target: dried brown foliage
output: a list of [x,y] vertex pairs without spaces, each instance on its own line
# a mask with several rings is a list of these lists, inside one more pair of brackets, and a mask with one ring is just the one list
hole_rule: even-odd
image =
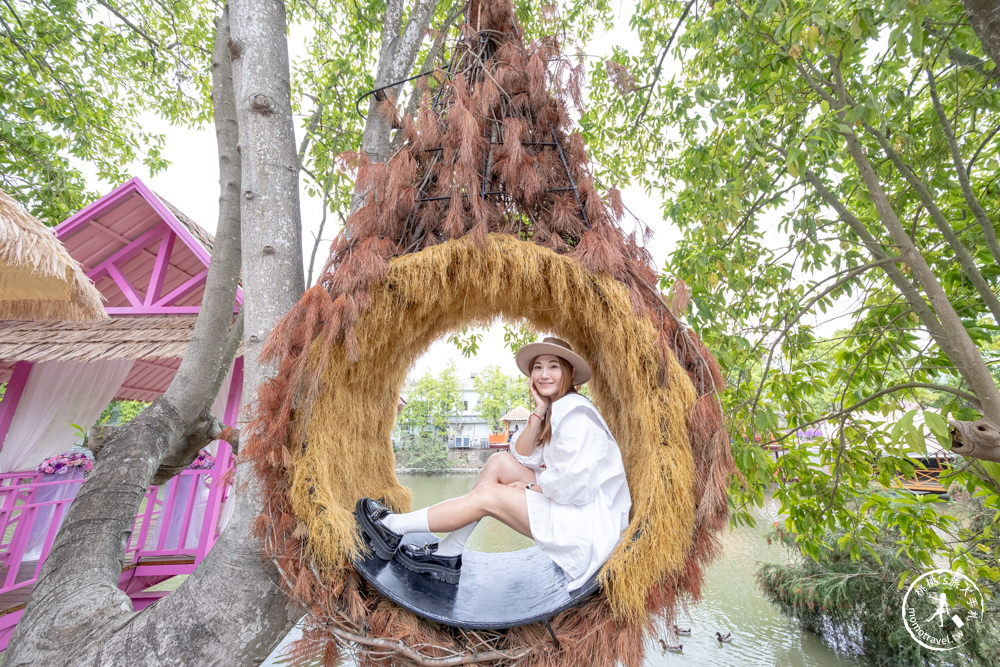
[[[524,46],[509,2],[474,2],[468,8],[450,79],[424,94],[417,118],[402,121],[403,145],[385,164],[370,164],[364,157],[342,158],[357,167],[357,189],[363,200],[336,241],[318,285],[309,290],[273,332],[264,356],[280,363],[278,376],[260,389],[255,418],[248,427],[243,458],[253,464],[263,484],[263,510],[255,528],[295,602],[310,610],[309,626],[296,654],[334,661],[342,648],[353,647],[360,664],[409,664],[443,657],[495,664],[641,664],[643,633],[674,614],[675,604],[700,592],[703,566],[718,553],[717,533],[727,521],[726,491],[733,466],[716,393],[723,385],[718,366],[702,343],[665,305],[649,255],[616,225],[624,209],[617,189],[602,198],[595,188],[582,136],[571,131],[563,93],[553,95],[551,64],[559,59],[554,40]],[[399,390],[410,364],[438,334],[498,316],[525,319],[568,340],[595,365],[591,391],[621,444],[633,497],[632,521],[623,544],[602,570],[602,594],[552,621],[561,649],[557,651],[543,626],[533,625],[501,632],[471,633],[435,625],[391,605],[365,586],[348,564],[362,547],[350,513],[360,495],[381,497],[398,510],[409,506],[409,494],[396,480],[389,436]]]

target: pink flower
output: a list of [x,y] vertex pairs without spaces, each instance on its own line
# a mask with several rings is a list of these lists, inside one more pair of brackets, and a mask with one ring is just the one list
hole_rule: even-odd
[[51,466],[45,466],[44,468],[44,472],[50,474],[51,474],[55,471],[54,470]]

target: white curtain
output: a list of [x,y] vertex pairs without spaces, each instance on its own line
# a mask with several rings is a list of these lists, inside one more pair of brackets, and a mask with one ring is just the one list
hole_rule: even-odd
[[[224,418],[229,396],[232,379],[234,364],[230,364],[228,372],[221,385],[218,393],[211,405],[210,410],[215,417],[222,423],[225,424]],[[217,453],[218,447],[218,441],[214,441],[206,447],[214,457]]]
[[103,360],[90,362],[62,361],[38,362],[33,366],[0,454],[0,472],[32,470],[46,458],[66,451],[80,440],[79,434],[71,424],[77,424],[87,429],[100,416],[126,378],[133,365],[133,360]]

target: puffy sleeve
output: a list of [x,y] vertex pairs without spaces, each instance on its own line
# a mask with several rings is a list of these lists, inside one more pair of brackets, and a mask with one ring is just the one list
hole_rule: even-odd
[[600,423],[584,408],[576,408],[569,411],[561,420],[549,443],[545,446],[548,450],[546,460],[547,468],[537,476],[544,495],[561,504],[580,505],[589,503],[593,500],[605,478],[614,468],[605,464],[609,447],[613,445]]
[[522,434],[527,429],[520,429],[517,433],[511,440],[510,445],[510,452],[518,462],[525,466],[535,470],[540,470],[543,464],[542,451],[540,447],[535,447],[531,454],[527,456],[522,455],[516,451],[516,443]]

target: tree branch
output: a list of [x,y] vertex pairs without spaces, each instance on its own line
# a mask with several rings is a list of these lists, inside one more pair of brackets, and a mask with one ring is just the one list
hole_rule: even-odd
[[923,382],[907,382],[896,384],[878,391],[862,399],[849,407],[832,412],[812,421],[796,425],[796,429],[788,431],[775,439],[771,442],[779,443],[796,434],[799,430],[844,417],[857,410],[869,403],[888,394],[908,389],[915,389],[919,388],[951,394],[959,397],[969,402],[975,407],[979,408],[979,402],[976,396],[968,392],[942,384]]
[[960,150],[954,132],[941,104],[938,94],[935,78],[931,69],[926,68],[930,93],[933,104],[952,156],[953,163],[961,188],[963,196],[983,232],[989,250],[995,261],[1000,264],[1000,246],[993,223],[972,190],[968,170],[963,162]]
[[[323,209],[319,227],[315,237],[312,249],[310,253],[310,259],[307,274],[307,287],[312,285],[315,260],[322,237],[328,215],[328,205],[331,189],[331,179],[329,176],[324,185],[322,200],[322,205]],[[341,215],[341,221],[343,225],[344,221]]]
[[990,422],[983,420],[974,422],[953,420],[949,422],[952,436],[952,451],[961,454],[966,457],[995,462],[1000,462],[1000,431]]
[[485,651],[481,653],[463,654],[438,658],[426,656],[419,652],[406,646],[401,642],[369,636],[362,636],[340,628],[332,628],[331,632],[346,643],[356,643],[378,648],[383,648],[390,652],[404,656],[414,664],[424,667],[448,667],[485,662],[503,661],[507,662],[516,661],[530,653],[531,649],[524,649],[508,653],[503,653],[495,651]]
[[647,111],[662,69],[663,62],[680,28],[694,4],[696,0],[689,0],[682,13],[675,25],[667,43],[662,50],[650,82],[644,86],[648,91],[643,107],[637,116],[632,128],[632,132],[635,133]]
[[[888,199],[874,170],[855,134],[849,130],[843,132],[850,153],[859,171],[883,224],[930,301],[947,336],[935,340],[945,350],[952,349],[955,353],[948,355],[962,376],[979,399],[985,417],[993,423],[1000,424],[1000,391],[988,369],[978,348],[972,340],[938,280],[900,222]],[[832,57],[830,61],[834,76],[834,83],[841,101],[847,97],[838,62]],[[842,109],[840,113],[841,123],[845,122]]]
[[864,123],[863,127],[875,138],[896,167],[899,172],[915,191],[938,229],[953,251],[960,267],[979,294],[996,323],[1000,324],[1000,301],[990,287],[977,266],[973,257],[946,219],[924,183],[891,145],[883,133]]

